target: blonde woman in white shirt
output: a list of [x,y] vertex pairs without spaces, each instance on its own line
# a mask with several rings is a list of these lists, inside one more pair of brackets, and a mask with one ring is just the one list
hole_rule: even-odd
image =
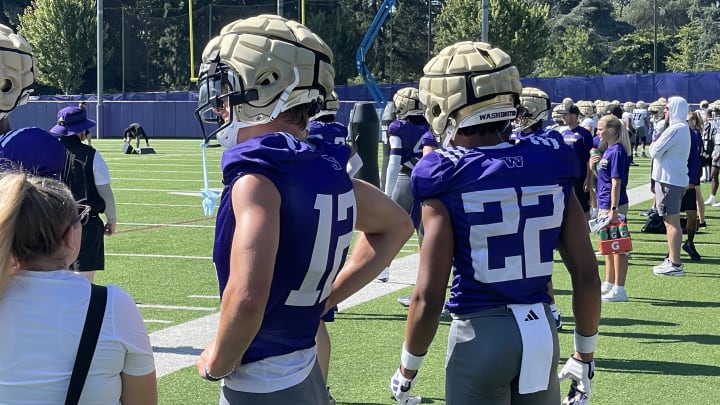
[[[89,303],[91,286],[87,279],[66,269],[78,258],[83,223],[89,213],[87,207],[76,203],[65,185],[56,180],[19,173],[6,172],[0,176],[0,326],[0,368],[0,402],[14,404],[62,404],[66,396]],[[108,286],[107,304],[95,352],[79,404],[128,404],[157,405],[157,386],[152,348],[139,311],[131,297],[117,286]]]

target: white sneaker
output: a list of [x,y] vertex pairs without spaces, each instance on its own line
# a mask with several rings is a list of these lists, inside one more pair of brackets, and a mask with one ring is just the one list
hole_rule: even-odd
[[628,300],[626,292],[624,287],[614,286],[608,293],[604,294],[601,298],[603,302],[627,302]]
[[389,281],[390,271],[389,273],[389,268],[385,268],[376,278],[376,280],[381,282],[385,282]]
[[601,286],[601,295],[604,295],[611,291],[612,289],[615,285],[612,283],[611,283],[604,281]]
[[653,274],[661,276],[685,276],[684,267],[682,264],[678,266],[673,265],[667,257],[662,264],[653,267]]
[[712,206],[713,207],[720,207],[720,202],[715,202],[717,203],[713,203]]
[[704,201],[704,204],[707,205],[712,205],[716,203],[716,200],[714,195],[710,195],[710,197]]

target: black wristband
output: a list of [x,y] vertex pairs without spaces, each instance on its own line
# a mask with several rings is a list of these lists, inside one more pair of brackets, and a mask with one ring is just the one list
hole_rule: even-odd
[[617,211],[617,207],[614,206],[612,207],[611,208],[612,211]]
[[234,369],[227,373],[227,374],[217,377],[211,375],[206,365],[205,370],[204,377],[206,380],[214,382],[219,381],[227,377],[231,374],[233,373]]

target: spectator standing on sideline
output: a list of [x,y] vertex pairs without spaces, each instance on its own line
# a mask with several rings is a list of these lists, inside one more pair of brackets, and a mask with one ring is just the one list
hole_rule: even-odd
[[[393,97],[397,118],[389,124],[387,132],[389,147],[389,158],[386,177],[385,194],[402,207],[410,215],[413,207],[413,198],[410,188],[410,177],[415,164],[423,157],[423,142],[429,142],[427,138],[422,139],[429,129],[427,122],[423,116],[423,107],[419,99],[418,90],[412,87],[406,87],[397,91]],[[377,281],[386,282],[390,279],[389,268],[385,268],[378,277]],[[418,228],[418,242],[422,244],[422,228]]]
[[[78,256],[83,228],[81,224],[87,220],[90,207],[76,203],[69,189],[59,181],[20,173],[5,172],[0,177],[0,298],[0,347],[0,400],[4,403],[62,404],[66,397],[90,299],[91,286],[86,279],[68,270]],[[152,348],[140,313],[132,298],[117,286],[107,286],[107,303],[96,346],[79,403],[120,404],[157,405],[157,387]],[[38,164],[47,163],[37,154]]]
[[[117,220],[114,196],[110,185],[111,181],[108,166],[98,151],[82,142],[85,138],[89,137],[89,129],[95,125],[94,121],[87,119],[86,111],[78,107],[66,107],[57,112],[58,123],[50,129],[51,133],[57,136],[69,152],[66,158],[62,181],[68,185],[76,199],[91,207],[88,222],[83,226],[81,250],[74,268],[92,282],[96,271],[104,270],[105,266],[104,253],[104,236],[110,236],[115,233]],[[98,214],[105,214],[108,223],[104,223]]]
[[[433,132],[448,138],[443,148],[430,153],[419,162],[412,176],[412,194],[421,202],[425,237],[420,253],[420,267],[408,315],[399,367],[389,384],[395,398],[402,404],[410,396],[413,382],[436,332],[451,270],[453,278],[448,307],[453,316],[448,339],[445,391],[447,404],[514,403],[557,403],[560,396],[557,369],[559,354],[557,332],[547,303],[551,300],[546,289],[553,269],[553,250],[558,247],[572,279],[576,326],[575,350],[558,376],[572,379],[570,398],[589,400],[594,369],[593,359],[600,315],[600,282],[597,272],[597,264],[589,238],[585,218],[572,189],[579,169],[574,153],[564,145],[555,145],[551,138],[528,137],[513,145],[507,142],[507,127],[516,118],[521,88],[518,72],[504,51],[482,42],[460,42],[445,48],[425,65],[420,94]],[[532,225],[542,220],[543,230]]]
[[[650,104],[648,111],[651,117],[651,123],[652,131],[648,135],[648,140],[650,144],[659,138],[659,137],[668,125],[664,110],[667,106],[667,100],[662,97]],[[643,216],[649,216],[652,214],[657,212],[654,193],[655,187],[655,182],[652,178],[652,174],[651,174],[650,183],[650,189],[653,194],[652,203],[651,207],[647,210],[640,213]],[[651,173],[652,170],[653,161],[651,159]]]
[[134,139],[136,142],[136,149],[139,149],[140,141],[141,136],[145,142],[147,147],[149,147],[149,142],[147,134],[143,128],[139,123],[132,123],[124,130],[123,134],[124,142],[129,143]]
[[[309,118],[318,112],[317,100],[332,93],[334,78],[331,49],[315,34],[301,24],[273,15],[263,15],[230,22],[204,49],[199,77],[199,105],[195,115],[200,119],[206,140],[213,136],[226,148],[221,160],[224,187],[218,211],[213,255],[221,298],[220,320],[214,341],[207,346],[196,363],[200,377],[212,381],[223,379],[220,404],[329,404],[329,398],[316,357],[315,339],[321,315],[374,279],[383,268],[388,265],[412,233],[412,224],[407,214],[373,185],[349,177],[345,170],[351,152],[346,146],[331,144],[312,137],[301,143]],[[219,129],[206,136],[203,122],[222,122]],[[350,258],[344,262],[355,227],[358,231]]]
[[589,190],[590,178],[588,174],[588,164],[590,157],[590,151],[593,146],[593,135],[586,129],[579,125],[579,120],[580,110],[575,104],[564,105],[563,114],[563,119],[567,127],[562,133],[563,139],[566,144],[573,149],[579,161],[580,167],[580,172],[575,184],[575,193],[588,221],[590,218],[590,201]]
[[710,182],[711,180],[712,163],[713,163],[712,155],[715,143],[714,136],[717,126],[715,125],[716,121],[714,110],[709,107],[705,113],[705,117],[702,128],[702,142],[701,163],[703,175],[702,182]]
[[[87,115],[87,105],[85,101],[82,101],[78,103],[78,107],[82,109],[82,110],[86,112],[86,117]],[[92,137],[89,133],[86,137],[87,144],[91,146],[92,142]]]
[[687,114],[687,123],[690,131],[691,145],[687,166],[689,178],[689,182],[681,203],[681,211],[686,212],[686,226],[687,240],[682,244],[682,248],[690,257],[691,261],[701,261],[701,255],[697,251],[694,243],[694,239],[699,226],[698,217],[698,205],[704,209],[701,197],[698,202],[697,193],[700,189],[700,182],[701,168],[700,164],[701,156],[701,145],[702,141],[699,127],[701,123],[700,113],[695,112]]
[[668,256],[663,262],[652,269],[655,275],[681,276],[685,274],[680,254],[682,238],[682,232],[679,213],[683,196],[689,183],[688,168],[688,159],[691,148],[691,141],[689,128],[686,122],[688,107],[687,102],[681,97],[669,97],[664,113],[669,125],[662,133],[650,146],[649,151],[653,160],[652,177],[655,183],[655,204],[659,215],[663,216],[667,234]]
[[[631,143],[627,131],[622,122],[613,115],[605,115],[599,120],[597,131],[602,140],[607,143],[608,147],[602,154],[597,154],[590,158],[590,166],[597,166],[597,194],[598,217],[609,217],[611,225],[620,223],[620,213],[627,218],[629,199],[626,191],[629,178],[629,156],[631,152]],[[618,254],[608,254],[605,258],[605,280],[601,286],[602,300],[608,302],[624,302],[628,300],[625,288],[625,283],[628,266],[628,256],[624,253]]]
[[713,141],[712,143],[713,147],[711,154],[711,166],[710,175],[711,189],[709,198],[705,201],[705,205],[711,205],[714,207],[720,207],[720,201],[716,200],[717,191],[720,185],[719,177],[720,171],[720,100],[715,100],[710,106],[711,113],[712,117],[710,121],[709,131]]

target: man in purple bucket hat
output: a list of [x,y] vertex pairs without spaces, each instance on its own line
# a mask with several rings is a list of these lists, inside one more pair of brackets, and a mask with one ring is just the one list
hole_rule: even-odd
[[[50,129],[51,133],[59,137],[60,141],[68,151],[65,163],[65,169],[62,176],[62,181],[68,185],[72,192],[75,199],[92,207],[88,223],[83,226],[81,250],[74,268],[92,282],[95,271],[104,270],[104,236],[114,234],[117,220],[114,196],[110,185],[111,181],[108,166],[98,151],[91,146],[84,144],[83,140],[90,136],[89,129],[95,126],[95,122],[87,118],[87,110],[74,106],[62,108],[57,115],[57,124]],[[106,224],[98,215],[102,213],[106,216]]]

